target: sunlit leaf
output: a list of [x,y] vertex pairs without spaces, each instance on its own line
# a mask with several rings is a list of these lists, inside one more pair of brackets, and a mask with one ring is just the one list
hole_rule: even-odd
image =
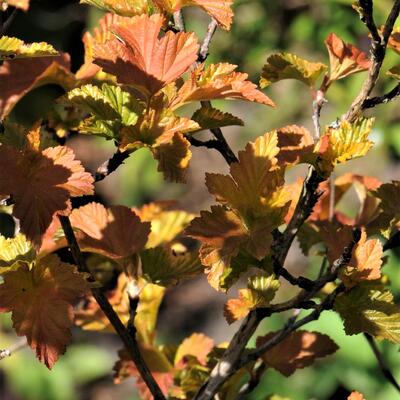
[[26,11],[28,10],[30,4],[30,0],[0,0],[0,8],[4,9],[5,5],[6,5],[18,8],[23,10]]
[[148,12],[149,10],[148,0],[80,0],[80,4],[88,4],[99,8],[106,11],[110,11],[118,14],[124,16],[130,17],[143,14]]
[[223,112],[214,108],[210,108],[202,107],[196,111],[193,115],[191,119],[196,122],[200,125],[201,129],[205,130],[218,128],[235,125],[242,126],[244,125],[244,122],[239,118],[232,115],[233,114]]
[[310,62],[293,54],[287,53],[277,53],[279,54],[274,54],[267,58],[267,62],[264,66],[260,82],[260,85],[263,89],[273,83],[286,79],[293,79],[298,80],[306,84],[307,86],[314,87],[317,80],[327,68],[327,66],[321,63],[316,63]]
[[13,268],[16,263],[20,265],[19,260],[28,263],[32,262],[36,257],[35,251],[33,250],[32,246],[23,234],[19,233],[13,238],[5,238],[4,236],[0,236],[0,273],[6,272]]
[[174,362],[176,366],[185,356],[192,356],[196,357],[201,364],[205,365],[207,360],[207,356],[214,347],[214,341],[210,338],[203,334],[199,333],[193,333],[190,337],[186,338],[180,345],[176,352]]
[[352,335],[365,332],[375,337],[387,339],[395,343],[400,343],[400,312],[398,306],[393,303],[393,295],[387,290],[383,290],[379,287],[374,288],[369,283],[359,285],[338,297],[335,302],[335,310],[339,313],[343,320],[346,333]]
[[255,84],[247,80],[248,75],[244,73],[236,72],[237,65],[225,63],[211,64],[206,66],[202,64],[192,71],[189,78],[178,91],[175,97],[171,101],[170,107],[174,108],[178,108],[189,102],[198,101],[203,101],[217,99],[236,99],[260,103],[270,106],[274,106],[273,101],[260,91]]
[[111,27],[117,37],[105,43],[96,45],[94,50],[95,56],[94,62],[106,72],[116,76],[119,83],[132,85],[150,96],[156,93],[163,87],[179,78],[196,60],[199,46],[193,33],[173,33],[170,29],[162,38],[158,38],[164,19],[161,14],[155,14],[150,17],[146,15],[132,18],[129,23],[117,24]]
[[[277,370],[282,374],[287,377],[293,374],[296,370],[310,366],[319,358],[325,357],[334,353],[338,350],[337,344],[328,336],[319,332],[295,331],[288,336],[282,341],[262,355],[262,358],[267,365],[272,367]],[[275,336],[279,332],[272,332],[264,336],[257,338],[257,346],[260,346]]]
[[396,27],[395,26],[389,38],[388,43],[388,47],[392,49],[397,53],[400,54],[400,28]]
[[9,59],[22,58],[41,57],[46,56],[56,56],[59,54],[50,44],[43,42],[38,42],[26,44],[21,40],[15,37],[1,36],[0,39],[0,60],[5,60]]
[[85,279],[77,273],[75,267],[61,262],[54,254],[41,259],[30,270],[27,264],[22,266],[16,271],[8,272],[4,277],[4,282],[0,287],[0,308],[4,311],[11,311],[14,328],[19,336],[26,336],[29,346],[35,350],[38,358],[41,362],[45,363],[48,368],[52,368],[57,360],[65,351],[67,345],[71,339],[71,330],[73,315],[73,305],[87,290],[87,285]]
[[366,400],[363,395],[360,392],[354,391],[348,396],[347,400]]

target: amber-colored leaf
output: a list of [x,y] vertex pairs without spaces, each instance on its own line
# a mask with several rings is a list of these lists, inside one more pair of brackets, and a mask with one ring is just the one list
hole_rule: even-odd
[[0,235],[0,273],[2,274],[19,266],[21,261],[27,263],[33,262],[36,257],[35,251],[33,250],[32,246],[23,234],[19,233],[13,238],[6,238]]
[[264,276],[254,276],[249,278],[247,286],[247,289],[243,289],[239,290],[239,299],[231,299],[226,302],[224,309],[224,315],[228,323],[230,324],[247,316],[250,311],[258,307],[267,307],[273,299],[277,290],[279,289],[280,284],[278,279],[276,279],[275,275]]
[[200,125],[201,129],[205,130],[218,128],[235,125],[242,126],[245,124],[240,118],[236,117],[229,113],[226,113],[211,107],[211,108],[202,107],[196,111],[193,115],[191,119],[196,122]]
[[388,43],[388,47],[392,49],[397,53],[400,54],[400,28],[396,27],[395,27],[392,32],[389,38]]
[[73,316],[72,305],[87,291],[87,284],[82,275],[78,274],[73,266],[61,262],[54,254],[41,259],[31,269],[26,265],[21,266],[18,270],[7,273],[4,277],[4,282],[0,287],[0,308],[4,311],[11,311],[14,328],[19,336],[26,336],[29,345],[34,349],[39,360],[50,369],[64,352],[71,338],[70,328],[72,324]]
[[260,85],[263,89],[273,83],[286,79],[293,79],[298,80],[313,88],[317,80],[327,68],[327,66],[321,63],[316,63],[310,62],[293,54],[287,53],[277,53],[279,54],[274,54],[267,58],[267,62],[264,66],[260,81]]
[[12,6],[23,10],[26,11],[30,8],[29,7],[30,0],[0,0],[0,8],[4,9],[5,6]]
[[207,66],[203,64],[199,65],[191,74],[188,80],[182,86],[172,100],[170,106],[175,109],[189,102],[198,101],[203,101],[217,99],[235,99],[255,102],[271,106],[275,106],[271,99],[270,99],[258,89],[256,85],[247,80],[248,76],[246,73],[235,72],[236,65],[224,63],[218,64],[211,64]]
[[80,4],[88,4],[99,8],[106,11],[110,11],[118,14],[123,16],[130,17],[147,13],[149,10],[148,0],[80,0]]
[[66,211],[69,207],[69,197],[93,194],[93,177],[85,171],[80,162],[74,159],[74,154],[71,149],[61,146],[46,149],[40,152],[30,150],[22,151],[10,146],[2,145],[0,149],[0,169],[2,173],[0,177],[0,194],[11,195],[15,203],[13,210],[13,215],[20,220],[21,230],[36,246],[40,246],[42,236],[51,223],[54,214]]
[[346,43],[335,34],[331,33],[326,40],[325,43],[329,53],[330,63],[330,74],[329,79],[332,81],[338,80],[355,73],[365,71],[369,69],[371,65],[371,61],[367,58],[366,54],[350,44]]
[[349,160],[363,156],[370,150],[373,145],[373,141],[367,140],[373,126],[374,119],[360,118],[352,124],[345,120],[341,121],[339,127],[329,127],[316,145],[315,151],[318,156],[316,163],[321,173],[329,175],[337,164],[343,163]]
[[173,248],[168,248],[159,247],[147,249],[140,254],[142,271],[143,275],[147,281],[163,286],[175,284],[181,280],[191,278],[197,276],[203,272],[203,268],[197,256],[190,253],[179,254],[175,252]]
[[12,109],[17,102],[27,93],[37,87],[47,84],[56,84],[60,85],[67,90],[72,89],[75,83],[75,78],[69,71],[69,56],[65,54],[57,57],[39,57],[31,59],[21,59],[9,61],[5,61],[0,67],[0,119],[3,119]]
[[26,44],[21,40],[15,37],[1,36],[0,39],[0,60],[14,59],[19,58],[27,58],[49,56],[56,56],[59,54],[50,44],[43,42],[38,42]]
[[[277,370],[282,374],[287,377],[293,374],[296,370],[310,366],[319,358],[325,357],[334,353],[338,350],[337,344],[328,336],[319,332],[297,331],[292,333],[281,342],[262,355],[262,358],[266,364]],[[257,338],[257,346],[260,346],[275,336],[279,332],[272,332],[265,336]]]
[[119,259],[125,258],[139,252],[144,246],[147,240],[150,230],[150,224],[146,222],[141,222],[138,216],[131,210],[127,207],[121,206],[113,206],[107,209],[102,205],[98,203],[91,203],[72,211],[70,218],[73,227],[80,230],[82,234],[78,237],[78,241],[82,250],[87,251],[97,252],[110,258]]
[[277,157],[280,165],[293,165],[303,161],[304,158],[309,154],[313,152],[314,146],[314,141],[310,132],[305,128],[294,125],[290,125],[277,130],[278,140],[278,147],[281,148]]
[[355,391],[354,391],[348,396],[347,400],[365,400],[364,396],[359,392]]
[[367,236],[364,230],[360,240],[356,246],[349,266],[346,266],[339,276],[348,289],[349,288],[353,287],[359,282],[365,280],[378,280],[381,276],[381,271],[383,252],[383,248],[379,239],[373,239],[367,240]]
[[198,6],[207,12],[210,16],[214,18],[223,29],[229,30],[231,26],[233,17],[233,12],[231,8],[234,0],[154,0],[157,5],[162,9],[170,13],[177,11],[186,6]]
[[176,352],[174,362],[176,366],[185,356],[192,356],[196,357],[201,364],[205,365],[207,360],[207,356],[214,347],[214,341],[210,338],[203,334],[199,333],[193,333],[190,337],[186,338],[180,345]]
[[158,38],[164,19],[159,13],[151,16],[143,15],[132,18],[129,23],[117,24],[111,27],[117,37],[103,44],[96,45],[94,49],[95,57],[94,62],[106,72],[116,76],[118,82],[132,85],[150,95],[154,94],[167,84],[176,80],[196,61],[199,46],[193,33],[175,33],[168,31],[162,38]]
[[380,286],[374,287],[368,282],[360,284],[349,291],[337,297],[334,308],[339,313],[343,320],[346,333],[350,335],[366,332],[375,337],[387,339],[395,343],[400,343],[400,312],[398,306],[394,303],[392,294],[387,290],[382,290]]

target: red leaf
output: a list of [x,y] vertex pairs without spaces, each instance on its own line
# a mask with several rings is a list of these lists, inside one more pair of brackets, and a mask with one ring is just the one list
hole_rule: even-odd
[[63,263],[53,254],[39,260],[30,270],[28,265],[22,265],[17,271],[9,272],[4,275],[4,282],[0,287],[0,309],[12,312],[13,325],[18,335],[27,337],[28,344],[34,349],[39,360],[44,363],[50,370],[60,355],[64,353],[71,338],[70,328],[73,321],[73,305],[87,290],[86,282],[81,275],[77,273],[74,266]]

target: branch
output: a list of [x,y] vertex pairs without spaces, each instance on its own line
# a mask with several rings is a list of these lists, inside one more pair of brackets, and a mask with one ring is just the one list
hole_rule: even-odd
[[2,360],[9,357],[16,352],[26,347],[27,347],[28,344],[26,338],[22,338],[6,349],[1,349],[0,352],[0,360]]
[[321,111],[323,106],[327,101],[324,96],[324,92],[322,90],[318,90],[316,94],[315,99],[313,102],[313,111],[312,118],[314,126],[315,132],[314,138],[314,142],[317,142],[320,138],[321,134],[320,119]]
[[360,11],[360,18],[363,23],[364,23],[371,34],[372,40],[376,42],[376,43],[380,43],[381,41],[381,37],[376,26],[373,15],[373,1],[371,0],[359,0],[359,4],[361,8]]
[[[396,0],[393,6],[384,26],[382,35],[378,42],[374,37],[377,34],[373,34],[371,53],[372,64],[369,70],[368,76],[363,85],[359,94],[353,102],[347,112],[342,118],[351,122],[354,121],[362,110],[365,101],[371,93],[375,86],[386,54],[386,49],[388,41],[393,29],[396,20],[400,12],[400,0]],[[366,0],[362,2],[367,8],[362,9],[368,11],[367,15],[372,21],[372,2]]]
[[[101,288],[92,287],[91,289],[93,296],[121,339],[129,353],[139,372],[141,377],[147,385],[155,400],[166,400],[161,390],[147,366],[140,352],[138,344],[135,335],[131,335],[129,331],[124,325],[104,294]],[[71,225],[69,218],[65,216],[60,216],[59,218],[66,238],[73,257],[79,271],[83,273],[89,274],[91,281],[95,281],[88,268],[85,260],[81,252]]]
[[381,353],[373,337],[366,333],[364,333],[364,336],[368,342],[377,360],[382,373],[388,382],[400,393],[400,385],[399,385],[390,369],[386,364],[382,354]]
[[243,385],[240,389],[236,398],[236,400],[243,400],[247,398],[247,395],[251,393],[258,385],[259,384],[263,374],[268,367],[264,362],[260,362],[259,364],[255,366],[251,374],[250,380]]
[[218,25],[216,20],[212,17],[211,21],[208,26],[206,35],[204,40],[200,48],[199,54],[198,57],[198,62],[202,63],[203,62],[207,59],[209,53],[209,49],[211,42],[212,39],[216,31]]
[[109,160],[107,160],[102,164],[98,168],[95,173],[95,182],[101,181],[113,172],[120,166],[124,163],[125,160],[132,154],[128,151],[122,152],[118,149]]
[[3,20],[3,16],[6,14],[4,13],[3,12],[0,16],[0,36],[2,36],[6,33],[14,19],[18,12],[18,8],[14,8],[12,12]]
[[362,106],[362,110],[372,108],[378,105],[388,103],[396,99],[400,94],[400,83],[398,83],[391,91],[384,95],[370,98],[368,98],[363,102]]

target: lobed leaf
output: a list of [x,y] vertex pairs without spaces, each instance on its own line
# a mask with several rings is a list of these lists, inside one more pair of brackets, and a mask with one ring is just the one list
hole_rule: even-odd
[[29,44],[25,44],[22,40],[14,37],[2,36],[0,38],[0,60],[14,59],[19,58],[28,58],[35,57],[52,56],[56,56],[60,54],[49,44],[44,42],[37,42]]
[[202,130],[206,130],[225,127],[235,125],[240,126],[244,126],[244,122],[239,118],[232,115],[233,114],[223,112],[214,108],[204,107],[200,107],[193,115],[191,119],[199,124],[199,125]]
[[26,336],[29,345],[36,353],[38,359],[51,369],[57,360],[65,351],[67,345],[71,339],[71,329],[73,318],[73,304],[88,290],[86,282],[82,275],[76,272],[76,267],[63,263],[54,254],[38,260],[30,270],[29,265],[23,265],[16,271],[7,272],[4,277],[4,282],[0,287],[0,307],[3,311],[12,312],[13,326],[19,336]]
[[15,237],[11,238],[6,238],[0,235],[0,273],[2,274],[11,270],[18,268],[21,264],[21,262],[29,263],[33,262],[36,257],[35,251],[33,249],[30,243],[23,234],[19,233]]
[[277,53],[279,54],[274,54],[268,57],[267,62],[264,66],[260,81],[261,88],[265,88],[271,84],[286,79],[293,79],[298,80],[311,87],[314,87],[317,80],[327,68],[327,66],[321,63],[316,63],[310,62],[293,54],[287,53]]
[[148,0],[80,0],[80,4],[88,4],[96,7],[101,9],[105,11],[110,11],[117,14],[124,16],[129,17],[140,15],[148,12],[149,10]]
[[176,351],[174,360],[174,364],[177,365],[183,361],[185,357],[190,356],[196,357],[199,362],[203,365],[205,365],[207,360],[207,355],[210,353],[214,346],[214,341],[210,338],[203,334],[199,333],[193,333],[190,337],[186,338],[179,346]]
[[0,8],[4,10],[4,9],[6,6],[10,6],[21,9],[25,11],[29,10],[30,0],[0,0]]
[[[293,374],[296,370],[310,366],[319,358],[325,357],[334,353],[338,350],[337,344],[327,335],[317,332],[300,331],[299,330],[292,333],[282,341],[266,352],[261,357],[266,364],[277,370],[282,374],[287,377]],[[275,336],[279,332],[272,332],[264,336],[257,338],[257,346],[260,346]]]

